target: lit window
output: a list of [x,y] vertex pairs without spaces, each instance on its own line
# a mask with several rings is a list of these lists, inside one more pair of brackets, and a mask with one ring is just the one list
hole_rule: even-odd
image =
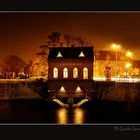
[[75,68],[73,70],[73,78],[78,78],[78,70],[79,69]]
[[53,78],[58,78],[58,69],[55,67],[53,70]]
[[79,57],[85,57],[84,53],[83,52],[82,50],[79,55]]
[[59,52],[57,55],[57,57],[62,57],[62,54]]
[[85,67],[83,70],[83,79],[88,79],[88,69]]
[[65,68],[63,70],[63,78],[68,78],[68,70],[69,69]]

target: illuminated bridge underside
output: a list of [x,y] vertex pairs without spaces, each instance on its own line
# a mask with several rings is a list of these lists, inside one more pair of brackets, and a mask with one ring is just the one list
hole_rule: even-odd
[[73,104],[73,107],[79,107],[83,104],[88,101],[88,99],[84,99],[82,100],[76,104]]
[[[52,100],[61,106],[64,107],[69,107],[69,105],[64,103],[58,99],[54,99]],[[79,107],[83,104],[89,100],[87,99],[82,99],[81,101],[76,104],[73,104],[73,107]]]
[[61,106],[64,107],[68,107],[68,104],[63,103],[63,102],[58,99],[54,99],[52,100]]
[[[69,92],[58,92],[56,93],[57,97],[61,98],[65,97],[69,97]],[[85,97],[85,93],[83,92],[78,93],[74,92],[70,94],[72,95],[70,96],[75,97]]]
[[[70,96],[73,97],[80,97],[84,98],[86,93],[88,92],[88,95],[90,90],[90,92],[94,90],[93,86],[93,82],[95,81],[91,80],[49,80],[48,83],[48,88],[50,92],[50,94],[55,94],[56,97],[63,97],[61,98]],[[79,88],[81,90],[78,90],[78,86]]]

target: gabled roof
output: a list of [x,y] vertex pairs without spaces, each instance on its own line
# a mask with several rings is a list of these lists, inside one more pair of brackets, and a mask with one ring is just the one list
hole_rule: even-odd
[[[93,59],[93,47],[66,47],[68,48],[64,47],[66,48],[62,47],[58,47],[60,48],[50,48],[49,55],[48,59]],[[82,51],[85,57],[79,57],[79,56]],[[60,52],[63,57],[57,57],[57,56],[59,52]]]

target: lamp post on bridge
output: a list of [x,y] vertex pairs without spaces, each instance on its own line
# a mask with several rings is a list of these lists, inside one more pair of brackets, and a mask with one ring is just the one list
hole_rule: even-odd
[[118,73],[118,69],[117,71],[118,67],[117,69],[118,56],[117,57],[118,53],[117,55],[119,49],[121,48],[121,45],[113,43],[111,46],[111,48],[115,50],[115,74],[117,79]]
[[71,95],[72,91],[70,89],[69,91],[68,104],[70,108],[72,108],[74,101],[73,102],[73,97]]
[[86,91],[86,95],[85,97],[87,100],[88,96],[88,89],[84,90]]

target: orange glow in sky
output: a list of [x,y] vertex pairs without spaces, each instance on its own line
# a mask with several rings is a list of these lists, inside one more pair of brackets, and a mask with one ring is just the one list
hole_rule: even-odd
[[140,41],[139,37],[140,27],[139,29],[140,21],[140,13],[97,13],[91,12],[93,13],[0,13],[0,20],[1,18],[0,27],[0,62],[6,55],[14,54],[18,55],[27,61],[34,58],[35,54],[37,51],[39,46],[45,44],[47,39],[47,34],[52,31],[57,31],[63,33],[67,33],[72,34],[77,36],[81,36],[93,41],[95,48],[101,49],[105,49],[110,42],[116,42],[121,44],[124,49],[132,51],[137,59],[140,59],[139,51]]

